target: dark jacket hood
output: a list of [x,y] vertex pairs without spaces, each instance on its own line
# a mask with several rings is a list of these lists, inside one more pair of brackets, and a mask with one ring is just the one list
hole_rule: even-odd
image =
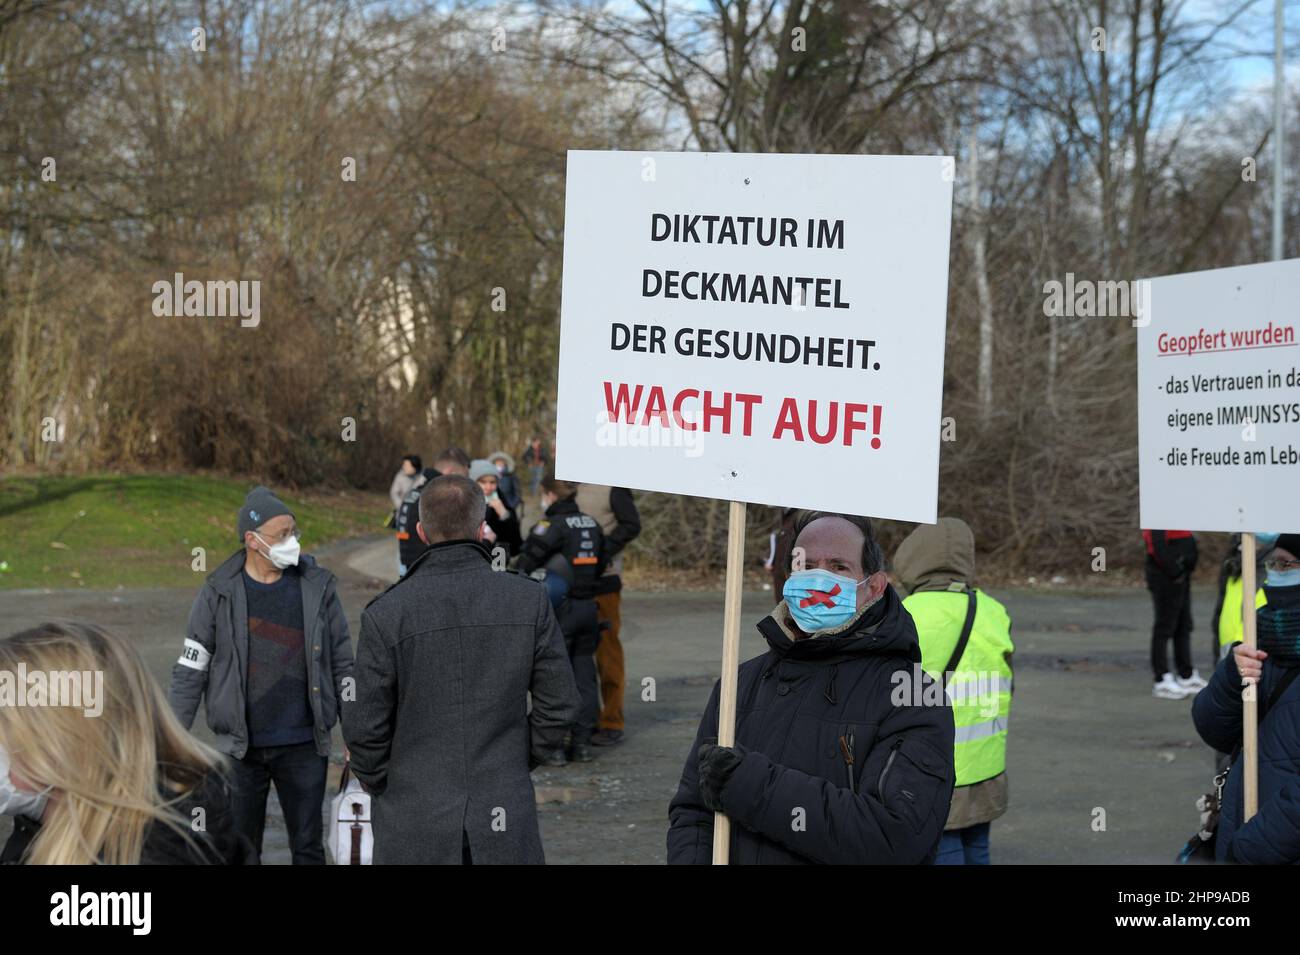
[[836,630],[795,640],[796,629],[784,600],[757,625],[773,652],[782,658],[831,662],[871,653],[896,654],[919,664],[922,659],[916,630],[911,616],[907,614],[897,593],[892,586],[887,585],[880,599],[852,620]]
[[894,574],[903,592],[964,590],[969,586],[975,572],[975,548],[973,534],[969,526],[959,518],[943,517],[936,524],[919,526],[899,545],[894,560]]

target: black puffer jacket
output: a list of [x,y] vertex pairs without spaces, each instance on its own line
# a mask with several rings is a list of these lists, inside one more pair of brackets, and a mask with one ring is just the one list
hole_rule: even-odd
[[[744,758],[722,791],[722,805],[731,822],[730,861],[734,864],[826,863],[913,864],[932,861],[949,809],[954,780],[953,753],[954,724],[950,707],[920,667],[921,656],[914,624],[891,586],[878,603],[837,632],[795,641],[784,602],[757,626],[771,649],[740,666],[736,739]],[[697,753],[700,743],[717,737],[719,690],[716,684],[669,809],[668,858],[669,863],[710,863],[714,816],[702,803],[698,794]],[[939,704],[914,705],[938,697]],[[843,751],[851,746],[850,766]]]

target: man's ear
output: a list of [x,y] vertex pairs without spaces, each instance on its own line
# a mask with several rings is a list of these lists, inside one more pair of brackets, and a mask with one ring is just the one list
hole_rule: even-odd
[[422,523],[417,521],[416,530],[417,528],[417,535],[422,543],[429,545],[429,541]]
[[887,587],[889,583],[888,574],[883,570],[879,570],[867,578],[866,600],[871,601],[877,599],[884,591]]
[[486,526],[486,521],[479,523],[475,539],[477,541],[482,542],[484,538],[484,533]]

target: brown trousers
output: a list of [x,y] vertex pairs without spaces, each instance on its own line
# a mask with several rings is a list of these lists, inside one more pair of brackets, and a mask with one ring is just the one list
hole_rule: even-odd
[[596,596],[599,619],[610,622],[608,629],[602,631],[595,655],[599,678],[601,698],[601,708],[598,720],[598,728],[608,730],[624,730],[623,702],[625,679],[624,653],[619,637],[621,620],[619,591]]

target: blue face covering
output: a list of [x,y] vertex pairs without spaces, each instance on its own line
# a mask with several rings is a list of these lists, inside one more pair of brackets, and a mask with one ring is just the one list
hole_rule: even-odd
[[1293,568],[1281,571],[1266,568],[1266,582],[1268,587],[1288,587],[1300,585],[1300,568]]
[[792,573],[784,585],[783,594],[793,620],[800,629],[809,634],[836,628],[850,621],[859,612],[856,605],[856,588],[868,578],[858,581],[823,570],[806,570]]

